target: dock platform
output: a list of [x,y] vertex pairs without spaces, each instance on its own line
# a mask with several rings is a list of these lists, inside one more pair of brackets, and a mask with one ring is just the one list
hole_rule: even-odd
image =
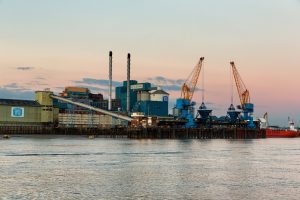
[[266,138],[266,131],[262,129],[234,128],[225,127],[219,128],[192,128],[188,129],[184,128],[164,128],[160,127],[144,128],[133,128],[129,127],[123,128],[57,128],[41,126],[0,126],[0,135],[29,135],[33,134],[56,135],[93,135],[96,137],[119,138],[138,139],[253,139]]

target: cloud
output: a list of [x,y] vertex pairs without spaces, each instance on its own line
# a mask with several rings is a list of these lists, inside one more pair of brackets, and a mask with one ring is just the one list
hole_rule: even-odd
[[[81,79],[83,80],[77,81],[73,81],[74,83],[79,84],[95,85],[108,86],[109,82],[109,80],[101,79],[85,78]],[[112,81],[112,85],[113,87],[122,85],[122,82],[114,81]]]
[[8,90],[21,91],[30,91],[30,89],[24,87],[19,85],[20,84],[14,83],[10,83],[5,85],[4,85],[1,87]]
[[21,85],[15,82],[0,86],[0,98],[15,99],[34,99],[34,93],[35,93],[33,89],[31,89],[33,85],[34,86],[38,85],[41,86],[47,86],[47,84],[45,83],[41,83],[40,81],[36,80],[32,80],[31,82],[25,83]]
[[44,83],[39,80],[33,80],[25,84],[28,86],[37,86],[37,85],[41,87],[41,86],[45,86],[45,87],[49,85],[46,83]]
[[[140,82],[148,82],[152,84],[152,86],[157,86],[161,87],[168,92],[168,91],[172,92],[181,91],[182,84],[186,81],[182,79],[171,79],[161,76],[157,76],[155,77],[146,79]],[[100,92],[104,94],[108,93],[108,80],[104,79],[99,79],[89,78],[85,77],[80,80],[75,80],[72,82],[76,84],[74,85],[78,87],[83,87],[91,89],[94,92]],[[113,93],[116,86],[122,86],[122,82],[117,81],[113,81],[112,83],[113,89]],[[196,91],[201,91],[201,89],[197,88],[196,87]]]
[[32,70],[35,68],[33,67],[18,67],[15,69],[25,71]]
[[42,87],[42,86],[46,87],[49,85],[38,80],[32,80],[32,81],[22,84],[24,85],[20,85],[17,83],[10,83],[2,86],[2,88],[9,90],[20,91],[30,91],[33,89],[28,89],[33,87],[36,86]]
[[157,76],[155,77],[146,79],[148,80],[146,81],[150,81],[156,84],[167,85],[180,85],[180,86],[186,81],[182,79],[171,79],[161,76]]
[[186,81],[182,79],[171,79],[161,76],[157,76],[155,77],[146,79],[146,81],[151,83],[153,85],[162,87],[164,90],[171,91],[180,91],[181,89],[182,84]]
[[46,80],[46,78],[39,76],[34,79],[38,80]]
[[175,85],[157,85],[163,88],[164,90],[169,91],[181,91],[181,86]]
[[11,99],[22,99],[26,100],[24,99],[33,100],[34,98],[34,91],[23,91],[19,89],[10,89],[2,87],[0,87],[0,98]]
[[[147,82],[149,82],[154,85],[162,87],[164,90],[169,91],[181,91],[181,88],[183,84],[185,81],[184,79],[171,79],[161,76],[157,76],[155,77],[146,79]],[[202,89],[196,87],[195,91],[201,91]]]
[[92,86],[88,85],[90,86],[84,85],[76,85],[76,87],[78,87],[87,88],[93,92],[103,93],[107,92],[107,89],[105,89],[98,87]]
[[66,88],[63,87],[55,87],[54,89],[62,91]]
[[20,87],[16,84],[18,83],[9,83],[11,84],[7,84],[3,86],[4,88],[17,89]]
[[[181,87],[185,80],[181,79],[170,79],[160,76],[156,76],[158,77],[150,78],[146,79],[145,82],[149,82],[154,86],[159,86],[163,88],[164,90],[169,91],[181,91]],[[103,79],[83,78],[82,80],[78,81],[72,81],[79,87],[85,87],[95,91],[100,92],[106,93],[109,82],[109,80]],[[113,87],[120,86],[122,85],[122,82],[117,81],[113,81],[112,84]]]

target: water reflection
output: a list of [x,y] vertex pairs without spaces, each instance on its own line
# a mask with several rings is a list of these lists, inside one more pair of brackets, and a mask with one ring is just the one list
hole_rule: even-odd
[[299,139],[235,140],[157,140],[97,139],[91,140],[81,137],[38,136],[40,137],[16,137],[9,140],[0,140],[0,159],[1,177],[0,190],[1,198],[15,199],[19,198],[24,199],[55,199],[59,198],[66,199],[166,199],[298,199],[300,195],[300,157]]

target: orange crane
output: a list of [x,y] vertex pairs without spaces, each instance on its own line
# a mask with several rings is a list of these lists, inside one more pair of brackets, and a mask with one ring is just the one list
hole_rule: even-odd
[[201,71],[202,65],[204,58],[205,57],[201,57],[199,61],[182,86],[181,91],[181,98],[183,99],[187,99],[191,101],[193,97],[195,90],[199,77]]
[[237,70],[234,62],[230,62],[231,66],[232,66],[232,70],[236,84],[238,93],[240,99],[241,105],[242,107],[245,104],[250,103],[250,94],[243,81],[241,78],[241,77]]
[[196,127],[196,124],[194,118],[194,107],[196,103],[191,101],[192,100],[200,74],[204,57],[201,57],[199,61],[182,86],[181,91],[181,98],[176,99],[176,104],[173,110],[173,112],[174,116],[179,118],[180,119],[188,120],[187,121],[185,125],[186,128],[191,128]]
[[247,121],[249,129],[250,128],[255,128],[255,124],[253,123],[253,119],[252,115],[254,110],[254,106],[251,102],[250,104],[250,95],[249,91],[246,87],[240,75],[237,70],[234,62],[230,62],[231,66],[232,66],[232,70],[236,85],[240,101],[241,105],[241,109],[243,110],[244,115],[243,120]]

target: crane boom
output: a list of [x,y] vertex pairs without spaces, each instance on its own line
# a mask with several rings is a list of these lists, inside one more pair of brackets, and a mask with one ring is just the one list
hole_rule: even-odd
[[194,92],[198,81],[201,70],[204,57],[201,57],[199,61],[191,73],[186,80],[182,86],[181,91],[181,98],[186,99],[191,101],[193,97]]
[[232,66],[232,70],[234,78],[236,83],[237,89],[238,92],[241,105],[242,106],[248,103],[250,103],[250,94],[243,81],[240,75],[237,70],[234,62],[230,62],[231,66]]
[[243,117],[242,119],[247,122],[247,127],[250,128],[255,128],[256,126],[254,123],[253,119],[254,105],[255,104],[250,103],[250,94],[243,81],[235,66],[234,62],[230,62],[232,69],[233,74],[236,84],[237,90],[238,92],[241,105],[241,109],[243,110]]

